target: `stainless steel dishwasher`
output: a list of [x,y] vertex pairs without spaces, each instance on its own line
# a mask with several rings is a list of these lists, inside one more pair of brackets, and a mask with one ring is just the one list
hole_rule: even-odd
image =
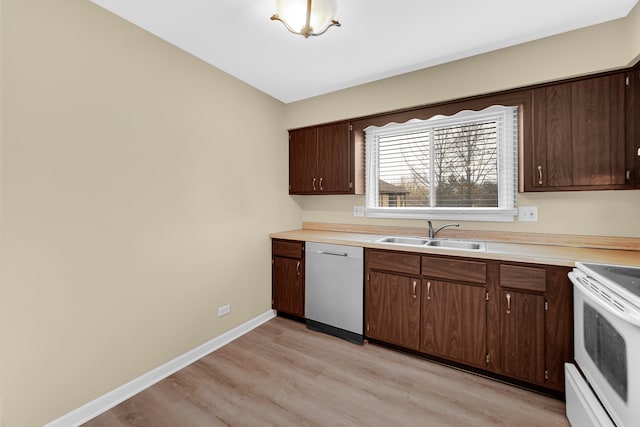
[[305,315],[307,328],[336,336],[358,344],[363,344],[363,248],[350,246],[309,242],[305,243]]

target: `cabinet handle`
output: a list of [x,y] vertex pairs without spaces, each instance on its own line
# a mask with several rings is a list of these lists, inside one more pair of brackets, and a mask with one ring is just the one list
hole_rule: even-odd
[[417,298],[416,289],[417,285],[417,281],[415,279],[413,282],[413,299],[416,299]]
[[427,282],[427,300],[430,300],[431,298],[430,294],[431,282]]
[[320,190],[321,191],[323,191],[323,178],[321,177],[319,182]]
[[506,295],[507,305],[507,312],[505,313],[510,314],[511,312],[511,296],[508,292]]
[[298,261],[296,267],[296,271],[298,276],[300,276],[300,269],[301,263],[302,262]]
[[313,181],[313,190],[316,191],[316,180],[317,180],[314,176]]
[[543,184],[543,177],[542,166],[540,165],[537,166],[539,178],[538,184],[541,185]]

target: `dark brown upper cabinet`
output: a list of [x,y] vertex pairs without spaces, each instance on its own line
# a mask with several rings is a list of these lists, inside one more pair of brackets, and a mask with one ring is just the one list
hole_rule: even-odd
[[365,129],[369,126],[382,126],[391,122],[403,123],[412,119],[427,119],[437,115],[452,115],[463,110],[479,111],[492,105],[518,106],[520,110],[520,130],[519,191],[530,192],[584,190],[612,190],[640,188],[640,63],[631,68],[542,84],[529,86],[350,119],[348,121],[298,129],[290,131],[290,177],[289,194],[364,194],[364,163]]
[[532,111],[530,116],[532,121],[532,136],[524,141],[523,171],[524,191],[594,190],[609,189],[622,189],[630,187],[627,177],[627,168],[625,130],[625,104],[626,76],[623,72],[544,86],[533,89]]
[[627,140],[626,159],[628,174],[628,184],[634,188],[640,188],[640,64],[633,69],[627,72],[625,76],[626,90],[625,104],[626,114],[626,124]]
[[354,160],[353,147],[349,122],[340,123],[292,130],[289,133],[289,194],[354,194]]

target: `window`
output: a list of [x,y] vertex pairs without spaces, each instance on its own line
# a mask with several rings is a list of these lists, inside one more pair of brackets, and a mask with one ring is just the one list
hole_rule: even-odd
[[449,117],[435,116],[426,120],[411,120],[403,124],[391,123],[381,127],[370,126],[365,129],[367,157],[366,216],[443,219],[455,219],[501,221],[513,221],[516,214],[518,123],[518,107],[493,106],[481,111],[463,111]]

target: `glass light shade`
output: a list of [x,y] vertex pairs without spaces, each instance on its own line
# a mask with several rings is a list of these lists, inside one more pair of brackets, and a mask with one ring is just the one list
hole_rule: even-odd
[[[323,33],[332,25],[341,25],[334,18],[337,9],[335,0],[277,0],[276,5],[277,14],[271,18],[282,21],[291,32],[304,35],[306,37],[310,35],[319,35]],[[308,27],[307,25],[307,17],[309,17]],[[308,9],[310,6],[310,13]]]

